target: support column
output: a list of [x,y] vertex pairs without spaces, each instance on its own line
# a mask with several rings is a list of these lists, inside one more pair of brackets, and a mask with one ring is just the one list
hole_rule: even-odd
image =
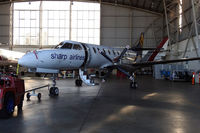
[[194,0],[191,0],[192,7],[192,11],[194,24],[195,31],[196,37],[196,47],[198,50],[199,44],[199,39],[198,30],[196,18],[195,6],[194,5]]
[[72,38],[72,9],[73,1],[72,0],[70,1],[70,5],[69,18],[69,40],[73,39]]
[[130,9],[130,14],[129,18],[130,28],[129,27],[130,31],[130,44],[129,44],[131,48],[133,46],[132,42],[133,44],[132,36],[133,38],[133,11],[134,10]]
[[102,34],[102,2],[103,1],[99,0],[100,6],[100,28],[99,33],[100,31],[99,36],[100,34],[99,39],[100,37],[99,45],[103,44],[102,43],[101,32]]
[[39,14],[39,48],[42,49],[42,41],[43,43],[42,39],[43,41],[42,36],[43,36],[42,33],[43,33],[42,28],[42,22],[43,12],[43,8],[41,7],[43,7],[42,3],[44,2],[40,1]]
[[12,0],[10,2],[10,22],[9,26],[10,24],[9,31],[9,50],[12,50],[13,48],[13,20],[14,6],[14,2],[13,4]]
[[169,30],[169,26],[167,14],[167,9],[166,5],[165,0],[163,0],[164,8],[165,14],[165,18],[167,29],[167,33],[169,41],[170,51],[172,49],[171,42],[170,34]]

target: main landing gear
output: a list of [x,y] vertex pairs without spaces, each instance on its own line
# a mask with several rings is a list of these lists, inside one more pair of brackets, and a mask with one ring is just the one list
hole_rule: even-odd
[[53,85],[49,90],[49,96],[58,96],[59,94],[59,90],[57,86],[56,88],[56,76],[57,75],[53,74]]
[[131,80],[130,84],[130,88],[134,89],[138,88],[138,85],[136,81],[135,80],[135,74],[133,72],[132,76],[129,77],[130,81]]
[[79,87],[82,86],[82,81],[78,75],[78,79],[75,80],[75,85]]

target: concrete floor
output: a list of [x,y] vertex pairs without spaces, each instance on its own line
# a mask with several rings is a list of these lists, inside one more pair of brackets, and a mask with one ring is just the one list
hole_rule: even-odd
[[[80,88],[74,86],[74,79],[62,80],[58,80],[58,86],[60,89],[60,95],[56,98],[49,98],[47,88],[37,91],[42,93],[42,99],[39,103],[36,97],[31,97],[31,101],[24,101],[23,113],[18,114],[16,108],[13,118],[7,119],[0,119],[0,132],[5,133],[82,133],[134,133],[132,132],[141,133],[196,133],[200,131],[200,85],[192,85],[188,82],[173,82],[161,80],[155,80],[149,76],[144,76],[142,77],[138,77],[139,88],[136,90],[129,89],[129,81],[126,79],[121,79],[113,78],[108,80],[107,82],[95,87],[89,87],[85,85]],[[26,79],[26,89],[32,88],[32,87],[51,83],[51,80],[31,79]]]

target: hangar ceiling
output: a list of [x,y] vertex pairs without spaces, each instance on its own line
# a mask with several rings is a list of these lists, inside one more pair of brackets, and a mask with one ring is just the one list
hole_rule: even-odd
[[[163,5],[163,0],[72,0],[73,1],[91,2],[101,2],[107,4],[112,4],[116,5],[129,7],[134,8],[140,9],[146,11],[147,11],[158,14],[163,14],[164,10]],[[0,0],[0,4],[12,2],[20,2],[35,1],[39,1],[37,0]],[[166,3],[170,3],[174,0],[166,0]],[[57,0],[52,0],[55,1]],[[59,0],[61,1],[63,0]],[[69,0],[67,0],[69,1],[71,1]]]

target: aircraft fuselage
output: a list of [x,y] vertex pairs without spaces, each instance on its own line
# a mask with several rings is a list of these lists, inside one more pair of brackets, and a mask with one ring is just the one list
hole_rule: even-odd
[[82,67],[85,68],[103,68],[113,64],[110,62],[102,56],[99,52],[99,51],[103,51],[112,59],[116,58],[120,53],[120,49],[116,49],[108,47],[101,46],[70,41],[65,41],[60,44],[54,49],[40,50],[30,52],[26,54],[20,59],[18,63],[23,66],[34,69],[33,68],[38,69],[36,68],[52,69],[63,70],[78,69]]

